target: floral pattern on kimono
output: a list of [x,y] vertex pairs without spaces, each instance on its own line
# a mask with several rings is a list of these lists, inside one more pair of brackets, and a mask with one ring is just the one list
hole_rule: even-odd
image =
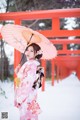
[[21,120],[36,120],[39,118],[37,117],[38,115],[41,111],[39,104],[37,102],[37,89],[32,88],[33,84],[36,79],[36,74],[37,66],[41,64],[37,61],[35,60],[30,60],[26,62],[20,69],[17,75],[20,79],[20,81],[19,88],[18,86],[15,90],[15,98],[16,106],[19,108],[20,112]]

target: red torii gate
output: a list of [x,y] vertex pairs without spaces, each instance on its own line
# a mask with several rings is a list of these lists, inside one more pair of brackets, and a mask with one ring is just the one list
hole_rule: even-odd
[[[52,29],[50,30],[40,30],[39,32],[46,36],[47,37],[51,38],[54,37],[64,37],[75,36],[80,37],[80,29],[72,30],[60,30],[60,19],[62,18],[69,17],[73,17],[77,18],[80,17],[80,8],[76,8],[74,9],[65,9],[49,10],[32,11],[20,12],[16,12],[4,13],[0,13],[0,21],[13,20],[15,25],[16,24],[21,25],[21,21],[24,20],[28,20],[51,19],[52,21]],[[80,55],[80,50],[74,50],[72,51],[67,49],[67,44],[73,43],[80,44],[80,38],[78,39],[71,40],[67,39],[60,39],[54,40],[56,39],[51,39],[52,43],[57,44],[62,44],[63,48],[62,50],[58,50],[58,56],[54,59],[51,60],[52,70],[51,76],[52,78],[52,85],[54,85],[54,69],[56,64],[57,69],[56,71],[57,81],[58,81],[60,77],[62,79],[66,77],[70,74],[71,71],[75,70],[77,73],[78,78],[80,79],[80,58],[79,53]],[[19,53],[16,49],[14,52],[14,69],[17,66],[20,60],[20,55],[21,57],[20,51]],[[46,60],[42,60],[41,62],[43,67],[46,69]],[[42,90],[44,90],[45,86],[46,72],[45,70],[45,79],[44,77],[43,83]],[[65,54],[65,56],[60,55],[62,54]],[[73,54],[74,54],[74,56],[70,55]]]

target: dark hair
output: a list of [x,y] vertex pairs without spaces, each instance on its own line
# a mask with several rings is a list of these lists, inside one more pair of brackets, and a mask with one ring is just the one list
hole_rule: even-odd
[[[41,51],[41,47],[37,44],[35,43],[31,43],[33,44],[28,45],[26,49],[27,52],[27,50],[31,45],[33,48],[35,53],[37,53],[40,49]],[[39,54],[35,56],[35,58],[40,59],[42,56],[42,54]]]

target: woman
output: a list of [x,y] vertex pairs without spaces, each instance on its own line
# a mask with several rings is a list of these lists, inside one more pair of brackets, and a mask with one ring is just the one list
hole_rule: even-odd
[[16,73],[19,79],[17,86],[16,84],[15,94],[15,98],[16,98],[15,102],[17,107],[19,108],[20,112],[20,120],[38,120],[38,115],[41,111],[40,107],[39,106],[39,105],[36,100],[37,100],[37,90],[40,86],[41,88],[41,78],[45,75],[43,74],[43,70],[40,66],[40,64],[38,60],[42,57],[41,49],[37,44],[33,43],[29,45],[26,49],[26,50],[25,54],[27,58],[27,62],[22,65],[21,67],[19,64],[15,70]]

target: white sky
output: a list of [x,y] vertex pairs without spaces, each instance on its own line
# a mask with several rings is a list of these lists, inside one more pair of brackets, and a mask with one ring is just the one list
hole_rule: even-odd
[[0,0],[0,13],[4,13],[5,11],[6,4],[5,0]]
[[68,18],[69,17],[65,18],[66,22],[64,23],[67,24],[63,27],[66,28],[69,30],[73,30],[76,26],[77,28],[78,24],[75,24],[76,17],[75,19],[74,17]]
[[11,66],[14,62],[14,48],[11,46],[7,44],[4,44],[4,46],[5,52],[8,57],[9,63]]

